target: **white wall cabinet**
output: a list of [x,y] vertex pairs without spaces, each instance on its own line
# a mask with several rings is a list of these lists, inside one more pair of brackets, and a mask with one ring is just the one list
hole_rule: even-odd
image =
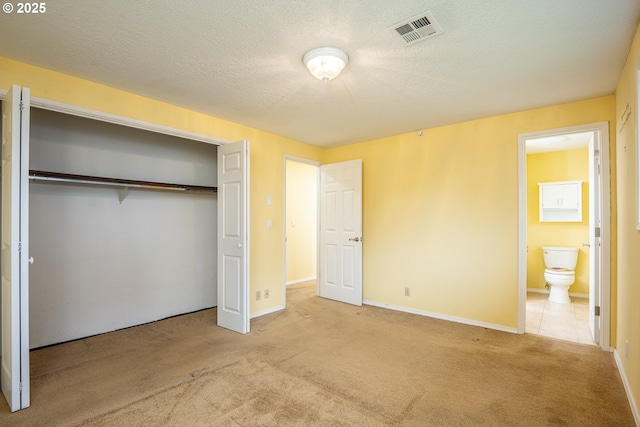
[[540,222],[582,222],[582,181],[564,181],[560,182],[539,183],[539,188]]

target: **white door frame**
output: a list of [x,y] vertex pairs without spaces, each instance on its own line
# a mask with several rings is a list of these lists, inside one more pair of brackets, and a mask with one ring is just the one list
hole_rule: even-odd
[[[119,125],[153,132],[216,145],[220,145],[232,142],[228,140],[214,137],[158,124],[100,111],[38,97],[31,96],[31,107],[43,109],[75,116],[82,117]],[[0,89],[0,101],[4,99],[7,93],[6,89]]]
[[[610,273],[611,269],[610,250],[611,238],[610,197],[609,122],[599,122],[590,124],[518,134],[518,209],[519,213],[518,230],[518,334],[525,333],[526,306],[527,242],[527,208],[526,169],[526,141],[529,139],[573,133],[592,132],[600,139],[600,162],[602,174],[600,174],[601,210],[603,214],[601,220],[601,255],[600,287],[601,291],[600,312],[600,347],[610,352],[610,326],[611,322],[610,291]],[[590,156],[594,155],[590,151]]]
[[[319,237],[320,209],[320,196],[319,192],[320,180],[320,167],[321,163],[316,161],[300,157],[285,154],[283,165],[284,171],[283,224],[283,286],[283,301],[282,308],[286,308],[286,287],[287,279],[286,275],[287,271],[287,265],[286,261],[287,257],[287,197],[287,161],[291,161],[311,165],[316,167],[317,183],[315,191],[316,191],[316,198],[317,202],[316,206],[317,210],[316,215],[317,220],[316,223],[316,277],[318,277],[319,261]],[[319,282],[316,281],[316,296],[318,293]]]

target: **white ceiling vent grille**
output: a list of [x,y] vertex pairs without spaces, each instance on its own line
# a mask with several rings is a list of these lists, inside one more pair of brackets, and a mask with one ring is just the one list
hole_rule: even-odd
[[429,11],[423,13],[401,22],[391,27],[392,31],[403,39],[405,45],[410,45],[442,33],[444,32],[433,16]]

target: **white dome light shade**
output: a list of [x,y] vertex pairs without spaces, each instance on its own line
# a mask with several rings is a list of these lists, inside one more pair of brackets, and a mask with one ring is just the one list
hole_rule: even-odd
[[338,76],[342,70],[348,63],[348,57],[346,53],[336,48],[328,47],[320,47],[312,50],[306,53],[303,58],[304,63],[312,74],[317,78],[324,81],[330,80]]

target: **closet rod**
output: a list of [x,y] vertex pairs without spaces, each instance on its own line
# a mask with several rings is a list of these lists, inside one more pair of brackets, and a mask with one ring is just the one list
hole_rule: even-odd
[[92,185],[99,185],[117,187],[137,188],[158,190],[206,192],[217,192],[217,187],[164,183],[103,177],[53,172],[34,170],[29,170],[29,177],[30,181],[38,181],[68,183]]

